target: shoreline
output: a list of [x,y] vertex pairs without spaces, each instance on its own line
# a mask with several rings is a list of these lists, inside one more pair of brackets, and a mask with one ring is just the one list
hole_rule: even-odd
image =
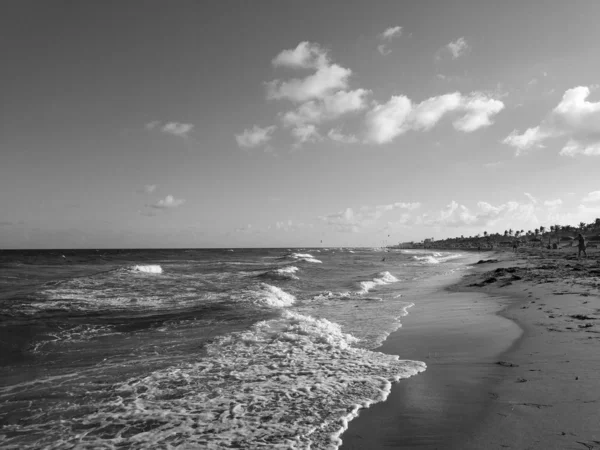
[[[434,279],[434,285],[413,295],[415,305],[403,319],[401,328],[393,333],[376,351],[399,355],[403,359],[423,360],[428,366],[426,371],[394,384],[387,400],[360,411],[359,416],[350,423],[348,429],[341,437],[343,443],[340,450],[399,448],[435,449],[440,448],[461,448],[460,444],[473,432],[473,425],[489,407],[489,392],[501,373],[501,367],[494,363],[522,337],[522,329],[514,322],[498,314],[512,302],[511,298],[491,302],[487,294],[474,291],[467,293],[453,289],[467,275],[480,270],[474,263],[480,255],[467,264],[468,271]],[[497,253],[482,253],[480,258],[487,258]]]
[[[470,312],[489,327],[482,332],[473,323],[465,324],[464,333],[476,339],[485,339],[495,335],[493,324],[508,321],[520,330],[518,334],[497,336],[506,344],[504,350],[486,341],[470,347],[472,359],[462,354],[453,361],[435,361],[422,357],[427,346],[437,347],[442,339],[451,350],[460,344],[457,336],[434,328],[419,333],[414,327],[423,322],[414,308],[403,320],[403,325],[377,350],[401,355],[403,359],[423,360],[429,365],[425,372],[395,384],[387,400],[361,412],[341,437],[343,450],[364,448],[475,449],[528,448],[537,449],[600,448],[600,295],[600,251],[581,263],[574,258],[570,249],[563,251],[537,249],[518,253],[497,251],[482,253],[481,259],[493,261],[474,265],[456,282],[443,287],[434,295],[471,304]],[[417,339],[422,339],[423,350],[406,348]]]

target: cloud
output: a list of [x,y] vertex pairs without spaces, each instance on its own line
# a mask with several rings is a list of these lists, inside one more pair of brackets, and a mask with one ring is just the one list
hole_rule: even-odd
[[523,134],[519,135],[516,129],[511,132],[502,142],[503,143],[515,147],[517,156],[524,152],[526,150],[534,146],[543,147],[541,142],[551,135],[548,132],[541,130],[539,126],[527,129]]
[[152,193],[156,190],[157,186],[158,185],[145,185],[144,188],[144,192],[148,194]]
[[351,74],[350,70],[334,64],[321,67],[314,74],[301,79],[296,78],[288,81],[274,80],[267,83],[267,99],[288,99],[295,102],[301,102],[315,98],[321,98],[333,91],[340,89],[346,89],[348,85],[348,79]]
[[367,113],[366,121],[367,127],[367,141],[379,144],[391,142],[393,139],[407,131],[406,123],[412,108],[411,100],[407,96],[392,96],[388,102],[384,104],[377,104],[372,110]]
[[315,125],[311,124],[303,124],[305,125],[300,125],[292,129],[291,134],[296,139],[295,147],[298,147],[305,143],[314,142],[321,140],[322,138],[317,129]]
[[559,207],[563,203],[561,199],[556,199],[554,200],[548,200],[544,201],[544,205],[549,208],[555,208]]
[[303,78],[295,78],[285,81],[277,79],[266,83],[268,99],[286,99],[296,102],[303,102],[308,100],[322,98],[335,91],[347,89],[348,79],[353,71],[332,63],[328,56],[328,52],[315,43],[302,42],[294,49],[284,50],[272,60],[274,66],[286,66],[294,68],[315,69],[314,73]]
[[586,203],[593,202],[599,202],[600,200],[600,191],[595,191],[588,193],[581,201]]
[[13,222],[7,221],[0,221],[0,226],[9,226],[13,225]]
[[490,118],[500,112],[504,107],[504,103],[499,100],[491,98],[480,92],[475,92],[468,97],[463,99],[462,108],[467,112],[464,116],[453,122],[454,128],[460,131],[467,132],[471,132],[483,127],[489,126],[493,123]]
[[586,87],[582,85],[574,88],[566,90],[559,104],[551,111],[547,115],[540,125],[527,129],[523,134],[519,135],[516,129],[502,142],[516,148],[516,156],[535,146],[541,147],[543,141],[552,138],[567,137],[567,142],[558,154],[565,156],[574,156],[579,154],[600,156],[600,102],[591,102],[586,99],[597,86]]
[[164,125],[162,129],[163,132],[177,136],[181,136],[183,137],[187,136],[189,132],[191,132],[195,125],[175,122],[169,122]]
[[455,41],[449,43],[445,46],[451,54],[453,59],[456,59],[463,55],[468,51],[470,47],[464,37],[461,37]]
[[330,214],[325,216],[320,216],[319,219],[323,221],[328,225],[332,226],[335,231],[346,232],[353,232],[355,233],[360,231],[359,220],[355,216],[355,214],[352,208],[347,208],[337,213]]
[[353,144],[359,142],[358,138],[354,135],[344,135],[340,129],[331,129],[327,135],[332,141],[344,144]]
[[271,140],[272,135],[276,128],[274,125],[263,128],[255,125],[250,129],[246,129],[240,134],[236,134],[235,137],[239,147],[244,148],[254,148],[259,146],[265,144]]
[[400,37],[402,33],[402,26],[396,26],[394,27],[390,27],[388,28],[378,35],[379,40],[383,42],[377,47],[380,54],[387,55],[391,53],[391,49],[388,48],[387,44],[392,41],[392,39],[396,37]]
[[392,52],[392,50],[388,48],[386,44],[380,44],[376,47],[378,51],[381,55],[386,56]]
[[312,100],[304,103],[297,108],[282,115],[282,120],[285,126],[296,126],[309,123],[319,124],[325,121],[333,120],[347,113],[363,110],[367,105],[367,97],[371,92],[362,88],[350,91],[338,91],[328,95],[318,100]]
[[252,224],[247,224],[247,225],[233,229],[235,233],[250,234],[254,234],[260,232],[257,230],[253,229],[253,228]]
[[430,98],[414,106],[409,98],[405,96],[393,96],[387,103],[375,105],[367,114],[366,120],[367,130],[367,142],[381,144],[390,142],[398,136],[410,130],[427,131],[437,124],[445,114],[455,112],[463,115],[454,120],[453,125],[456,130],[464,132],[472,132],[480,128],[489,126],[493,123],[491,118],[504,108],[504,103],[481,92],[474,92],[465,96],[456,92]]
[[[385,213],[395,210],[404,210],[411,211],[420,208],[421,204],[417,202],[396,202],[396,203],[376,205],[374,206],[363,206],[357,212],[352,208],[347,208],[341,211],[331,214],[319,217],[319,219],[337,231],[344,232],[358,232],[362,229],[376,224],[377,220],[381,218]],[[404,213],[400,219],[405,223],[410,219],[410,214]]]
[[402,31],[402,27],[400,26],[393,26],[395,27],[390,27],[388,28],[383,32],[379,35],[379,38],[383,40],[391,40],[395,37],[397,37],[401,36]]
[[175,208],[180,206],[185,203],[185,199],[177,199],[171,195],[168,195],[163,199],[158,200],[157,203],[149,205],[151,208],[160,209],[164,209]]
[[194,125],[190,124],[175,122],[167,122],[163,124],[159,121],[154,121],[146,124],[145,127],[148,130],[153,130],[155,129],[167,134],[182,137],[187,137],[189,133],[194,129]]
[[474,227],[489,226],[502,219],[528,221],[538,221],[534,213],[536,207],[532,204],[523,204],[512,201],[496,206],[484,201],[477,202],[477,211],[471,211],[468,207],[453,201],[433,216],[425,214],[419,217],[417,222],[429,226],[460,227]]
[[432,128],[444,115],[461,107],[462,98],[460,93],[456,92],[455,93],[447,94],[427,99],[414,107],[412,113],[412,129],[426,131]]
[[487,168],[494,168],[501,167],[506,163],[503,161],[497,161],[493,162],[485,163],[482,165]]
[[276,67],[283,66],[293,68],[302,68],[306,69],[323,67],[329,63],[327,51],[323,49],[317,44],[306,41],[299,43],[295,49],[282,50],[272,61],[273,66]]
[[533,204],[537,204],[538,202],[538,201],[534,196],[529,193],[525,192],[524,194]]

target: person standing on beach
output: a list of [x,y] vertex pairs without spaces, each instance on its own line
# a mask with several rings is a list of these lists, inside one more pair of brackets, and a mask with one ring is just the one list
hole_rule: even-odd
[[587,259],[585,240],[581,233],[580,232],[577,236],[578,244],[578,258],[580,257],[582,252],[585,256]]

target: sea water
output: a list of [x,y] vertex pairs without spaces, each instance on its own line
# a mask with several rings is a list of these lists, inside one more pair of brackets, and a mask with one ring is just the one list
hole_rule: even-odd
[[412,292],[434,275],[458,270],[464,266],[462,254],[445,252],[372,249],[304,249],[3,251],[0,255],[0,448],[263,448],[336,449],[341,443],[340,437],[360,408],[385,400],[394,382],[426,370],[424,362],[403,360],[401,355],[387,355],[376,350],[389,334],[401,327],[402,317],[410,312]]

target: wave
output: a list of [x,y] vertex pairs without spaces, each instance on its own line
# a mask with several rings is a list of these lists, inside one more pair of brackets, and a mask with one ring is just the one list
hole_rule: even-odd
[[82,324],[66,329],[60,329],[52,332],[34,344],[28,349],[33,353],[39,353],[45,351],[49,348],[64,344],[83,342],[112,335],[119,334],[112,325],[104,325]]
[[259,283],[259,284],[232,295],[232,300],[240,302],[250,302],[256,304],[254,305],[278,308],[282,308],[290,306],[294,304],[296,300],[295,296],[286,292],[280,288],[264,283]]
[[[147,376],[137,376],[112,386],[111,395],[97,400],[91,413],[87,404],[69,405],[69,416],[62,420],[28,426],[28,433],[39,436],[36,445],[42,446],[49,444],[62,448],[80,444],[82,437],[89,448],[103,448],[113,443],[116,434],[122,447],[188,447],[214,449],[227,447],[252,448],[262,447],[335,448],[341,445],[340,435],[361,409],[386,399],[394,382],[417,374],[427,368],[423,362],[401,360],[396,356],[352,347],[358,340],[343,331],[339,325],[326,320],[285,311],[280,318],[257,323],[249,330],[220,337],[206,347],[207,357],[195,362],[189,362],[154,371]],[[9,425],[22,430],[24,425]]]
[[445,255],[441,253],[435,253],[430,254],[422,256],[414,255],[413,260],[426,264],[437,264],[462,257],[462,254],[453,254],[455,253]]
[[290,258],[297,261],[303,261],[313,263],[321,263],[323,262],[317,259],[312,255],[307,253],[290,253],[283,257],[283,259]]
[[282,268],[276,269],[260,274],[259,277],[265,278],[282,279],[290,279],[297,280],[300,278],[294,274],[300,269],[294,266],[287,266]]
[[368,293],[372,289],[378,286],[385,285],[393,283],[400,281],[388,271],[384,271],[377,274],[377,276],[370,281],[363,281],[359,283],[361,287],[360,294]]
[[134,272],[139,272],[153,274],[159,274],[163,273],[163,268],[159,265],[136,265],[130,268]]

